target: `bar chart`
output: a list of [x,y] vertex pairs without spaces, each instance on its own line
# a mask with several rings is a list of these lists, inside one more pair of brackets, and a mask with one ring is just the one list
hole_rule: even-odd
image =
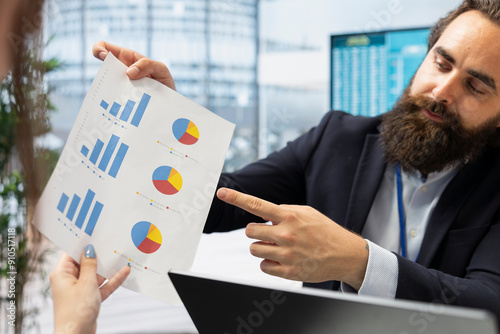
[[[136,102],[129,100],[126,103],[120,115],[119,115],[122,105],[116,102],[113,102],[110,107],[110,104],[104,100],[101,100],[100,106],[105,110],[109,112],[112,116],[116,117],[125,122],[129,122],[129,120],[136,104]],[[150,100],[151,96],[145,93],[144,93],[140,101],[130,122],[131,125],[138,127],[143,117]]]
[[[111,166],[108,173],[111,177],[116,178],[117,175],[129,148],[129,146],[123,143],[121,143],[116,154],[114,155],[116,149],[121,138],[113,134],[104,149],[105,143],[98,138],[96,142],[91,153],[89,148],[83,145],[80,152],[84,156],[88,158],[90,162],[98,167],[101,171],[106,172],[111,161],[112,160]],[[101,158],[99,161],[99,156]]]
[[[91,237],[103,208],[103,204],[97,201],[94,204],[88,220],[87,217],[94,201],[95,194],[90,188],[82,201],[81,197],[76,194],[73,195],[70,202],[68,194],[62,193],[62,194],[57,206],[57,210],[63,214],[66,213],[66,217],[69,221],[74,222],[75,226],[82,230],[86,220],[87,222],[84,232]],[[80,209],[77,215],[76,214],[78,208]],[[75,221],[75,214],[77,219]],[[80,202],[82,203],[80,207]]]

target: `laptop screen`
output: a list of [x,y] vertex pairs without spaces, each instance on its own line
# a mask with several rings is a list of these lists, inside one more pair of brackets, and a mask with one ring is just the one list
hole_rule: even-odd
[[355,333],[386,334],[434,333],[447,334],[496,334],[496,319],[490,314],[483,311],[432,304],[358,296],[354,294],[343,294],[339,292],[305,288],[301,289],[284,289],[232,282],[203,275],[176,271],[171,271],[169,275],[177,291],[200,334],[220,333],[225,334],[256,334],[260,333],[307,334]]

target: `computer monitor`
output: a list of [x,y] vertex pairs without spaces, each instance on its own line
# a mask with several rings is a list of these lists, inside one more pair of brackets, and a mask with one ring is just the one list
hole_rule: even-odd
[[390,110],[401,95],[404,89],[410,81],[427,53],[427,40],[430,30],[429,28],[415,28],[413,29],[397,30],[381,32],[348,34],[331,36],[331,109],[349,112],[354,115],[375,116]]

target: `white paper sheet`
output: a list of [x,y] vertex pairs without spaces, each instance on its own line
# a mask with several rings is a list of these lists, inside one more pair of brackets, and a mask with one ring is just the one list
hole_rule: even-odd
[[77,261],[87,244],[93,244],[97,253],[99,274],[109,278],[127,263],[132,267],[131,274],[123,286],[172,304],[181,303],[167,275],[169,269],[189,269],[194,258],[234,128],[232,124],[163,85],[149,78],[131,81],[126,74],[126,67],[110,53],[100,69],[85,99],[56,168],[37,206],[34,223],[40,231]]

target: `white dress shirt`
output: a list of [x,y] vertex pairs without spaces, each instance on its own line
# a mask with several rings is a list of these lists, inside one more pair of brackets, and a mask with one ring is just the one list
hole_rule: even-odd
[[[376,296],[388,298],[394,298],[396,293],[398,281],[398,264],[396,255],[391,252],[401,254],[400,227],[395,166],[387,165],[381,184],[371,208],[362,234],[368,242],[369,248],[369,256],[367,268],[362,286],[357,294]],[[448,184],[456,174],[456,170],[428,174],[428,178],[422,178],[419,173],[408,174],[402,171],[403,204],[405,216],[406,232],[407,258],[413,261],[417,259],[429,219],[441,195]],[[342,283],[342,291],[354,291],[346,284]]]

